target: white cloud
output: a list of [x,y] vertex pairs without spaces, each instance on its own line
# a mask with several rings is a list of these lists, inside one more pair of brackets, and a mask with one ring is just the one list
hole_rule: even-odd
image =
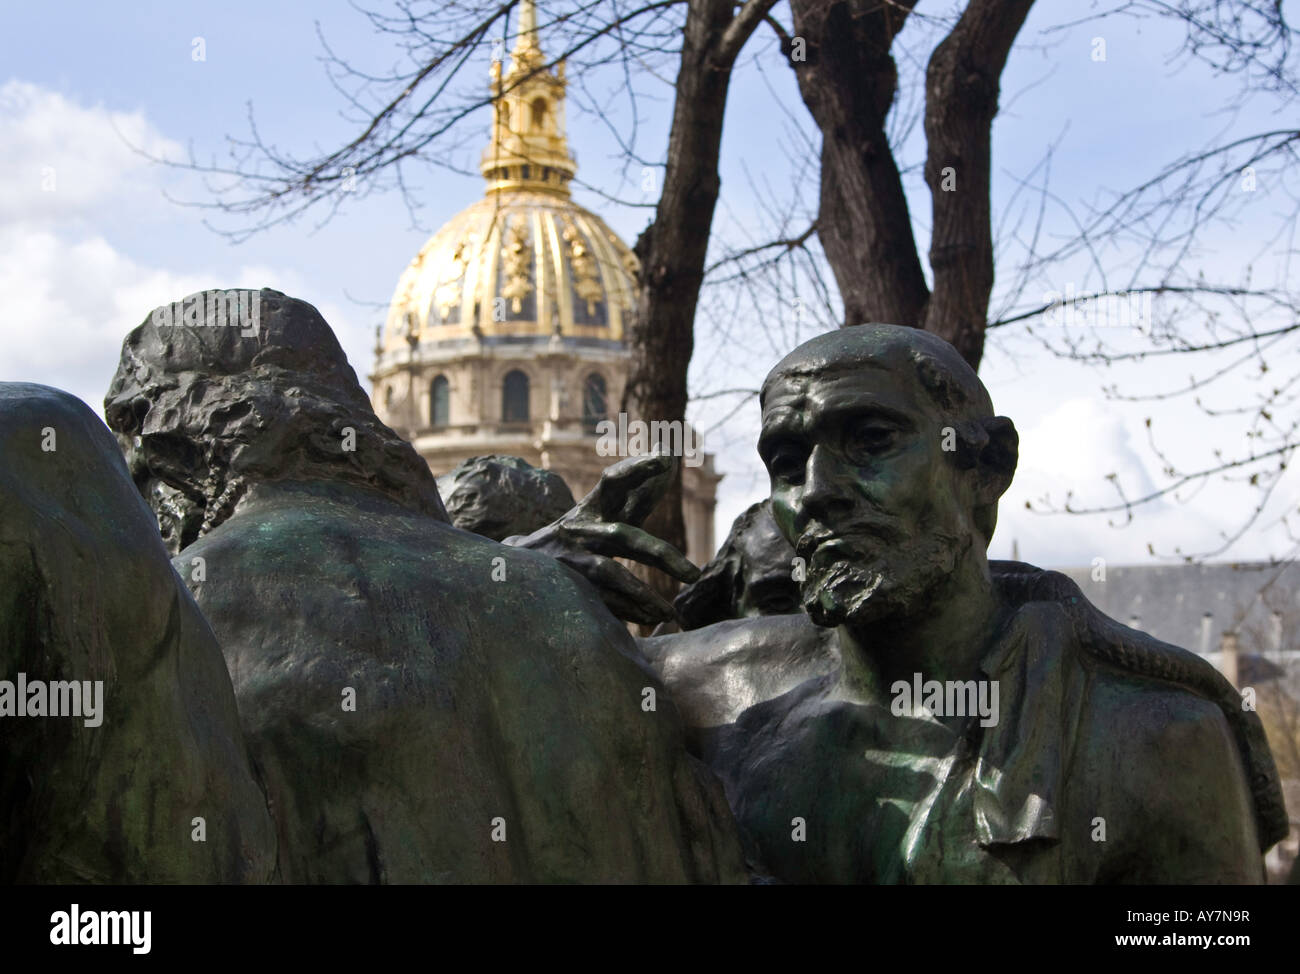
[[159,190],[164,170],[131,149],[131,145],[154,157],[180,158],[180,146],[157,131],[140,112],[129,113],[78,105],[58,93],[27,82],[11,80],[0,86],[0,209],[10,221],[83,219],[113,210],[139,217],[144,207],[159,210],[166,204]]
[[[154,154],[173,153],[177,147],[141,115],[77,106],[61,95],[24,82],[11,81],[0,87],[0,209],[8,217],[0,229],[0,292],[5,300],[0,335],[0,381],[37,382],[70,391],[102,414],[102,400],[117,364],[123,337],[158,306],[203,289],[273,287],[298,297],[313,293],[299,272],[248,263],[230,270],[226,246],[200,226],[169,225],[168,236],[182,269],[165,268],[134,256],[99,230],[138,220],[149,206],[168,218],[160,188],[169,173],[129,151],[119,134]],[[326,302],[314,303],[341,335],[346,320],[340,309]],[[54,167],[55,191],[41,191],[41,167]]]
[[1031,427],[1020,432],[1020,461],[1013,489],[1022,506],[1024,499],[1034,500],[1048,492],[1058,504],[1064,500],[1066,491],[1072,491],[1077,502],[1090,505],[1114,503],[1120,497],[1106,479],[1112,473],[1130,496],[1148,494],[1153,487],[1144,462],[1132,446],[1129,432],[1122,418],[1097,399],[1075,398],[1059,404]]
[[[1166,480],[1153,478],[1149,465],[1157,462],[1146,444],[1136,450],[1132,426],[1141,421],[1098,399],[1074,398],[1059,404],[1030,427],[1021,431],[1020,463],[1014,482],[1000,504],[999,525],[989,552],[992,557],[1010,558],[1013,540],[1018,542],[1021,559],[1045,566],[1086,565],[1099,556],[1111,564],[1152,563],[1148,544],[1160,555],[1214,550],[1225,532],[1232,532],[1246,514],[1240,493],[1215,484],[1186,505],[1171,495],[1139,506],[1131,522],[1123,511],[1091,515],[1043,514],[1026,510],[1027,500],[1038,510],[1072,508],[1107,507],[1122,503],[1121,495],[1106,477],[1112,473],[1130,502],[1166,486]],[[1257,543],[1252,550],[1234,551],[1240,557],[1260,557],[1265,551]]]
[[29,224],[14,224],[0,228],[0,294],[5,295],[4,343],[0,353],[0,380],[37,382],[63,389],[83,399],[98,412],[117,362],[123,337],[159,305],[208,287],[261,287],[271,280],[284,290],[295,286],[295,276],[261,267],[243,267],[233,276],[200,271],[181,274],[140,264],[116,249],[101,236],[69,237]]

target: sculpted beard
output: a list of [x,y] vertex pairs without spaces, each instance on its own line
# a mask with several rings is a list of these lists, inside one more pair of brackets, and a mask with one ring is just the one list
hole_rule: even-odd
[[843,534],[815,549],[807,564],[806,576],[800,588],[803,608],[818,626],[833,627],[847,623],[858,626],[925,613],[942,593],[971,538],[928,531],[910,539],[898,531],[884,535]]

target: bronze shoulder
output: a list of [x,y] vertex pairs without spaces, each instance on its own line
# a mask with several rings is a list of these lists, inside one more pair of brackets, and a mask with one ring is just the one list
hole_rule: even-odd
[[1074,630],[1077,645],[1090,661],[1127,673],[1144,677],[1195,695],[1218,706],[1231,729],[1247,775],[1253,800],[1261,848],[1266,850],[1289,834],[1289,824],[1276,767],[1257,713],[1244,707],[1240,693],[1204,658],[1123,625],[1103,614],[1087,599],[1078,585],[1065,575],[1020,562],[992,561],[989,566],[998,593],[1010,606],[1039,601],[1052,602],[1062,607]]

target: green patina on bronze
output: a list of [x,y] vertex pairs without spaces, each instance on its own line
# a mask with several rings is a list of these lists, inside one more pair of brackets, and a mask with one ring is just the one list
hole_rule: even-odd
[[[161,479],[201,511],[199,537],[189,538],[174,562],[218,636],[233,681],[242,727],[276,823],[279,877],[288,882],[719,882],[744,880],[740,848],[720,785],[684,748],[682,724],[663,687],[637,656],[628,631],[606,610],[595,587],[539,550],[505,546],[450,525],[425,461],[375,418],[331,331],[311,305],[263,290],[259,334],[243,339],[236,330],[198,327],[160,330],[149,320],[130,334],[105,409],[141,486]],[[665,473],[658,462],[623,469],[626,491],[596,492],[583,503],[641,506],[638,486]],[[562,521],[536,543],[541,549],[567,531]],[[643,708],[647,688],[657,697],[655,709]],[[355,709],[344,708],[347,689],[355,690]]]
[[[696,747],[722,778],[755,857],[778,879],[805,882],[1247,883],[1263,879],[1261,853],[1287,832],[1279,785],[1260,723],[1229,684],[1202,659],[1108,620],[1065,577],[1024,564],[986,560],[998,502],[1015,472],[1018,440],[1010,420],[996,416],[980,380],[948,344],[925,332],[888,325],[863,325],[819,336],[788,355],[764,381],[761,453],[771,475],[773,516],[807,568],[801,596],[808,616],[734,621],[644,643],[695,728]],[[989,725],[967,713],[929,713],[895,707],[900,694],[917,679],[998,686],[1001,714]]]
[[0,724],[0,881],[24,883],[214,883],[267,882],[275,870],[274,828],[245,750],[232,688],[219,645],[189,593],[175,575],[149,509],[137,494],[113,437],[87,406],[69,394],[39,385],[3,383],[0,394],[0,679],[103,681],[103,721],[93,728],[77,717],[4,717]]

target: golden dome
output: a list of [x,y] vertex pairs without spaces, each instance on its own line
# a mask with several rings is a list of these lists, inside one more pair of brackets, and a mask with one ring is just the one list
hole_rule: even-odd
[[567,199],[527,189],[499,190],[462,211],[434,235],[402,274],[390,308],[383,343],[385,351],[407,347],[408,336],[415,335],[421,343],[480,335],[553,335],[624,340],[624,327],[634,305],[636,257],[600,218]]
[[521,5],[520,30],[508,70],[502,75],[499,62],[493,63],[494,115],[492,139],[483,154],[481,169],[488,183],[486,197],[455,216],[430,239],[399,279],[381,341],[380,355],[415,345],[476,336],[552,336],[623,341],[636,294],[637,257],[602,220],[569,199],[569,183],[577,169],[565,137],[563,61],[551,72],[537,43],[533,4],[527,0]]

